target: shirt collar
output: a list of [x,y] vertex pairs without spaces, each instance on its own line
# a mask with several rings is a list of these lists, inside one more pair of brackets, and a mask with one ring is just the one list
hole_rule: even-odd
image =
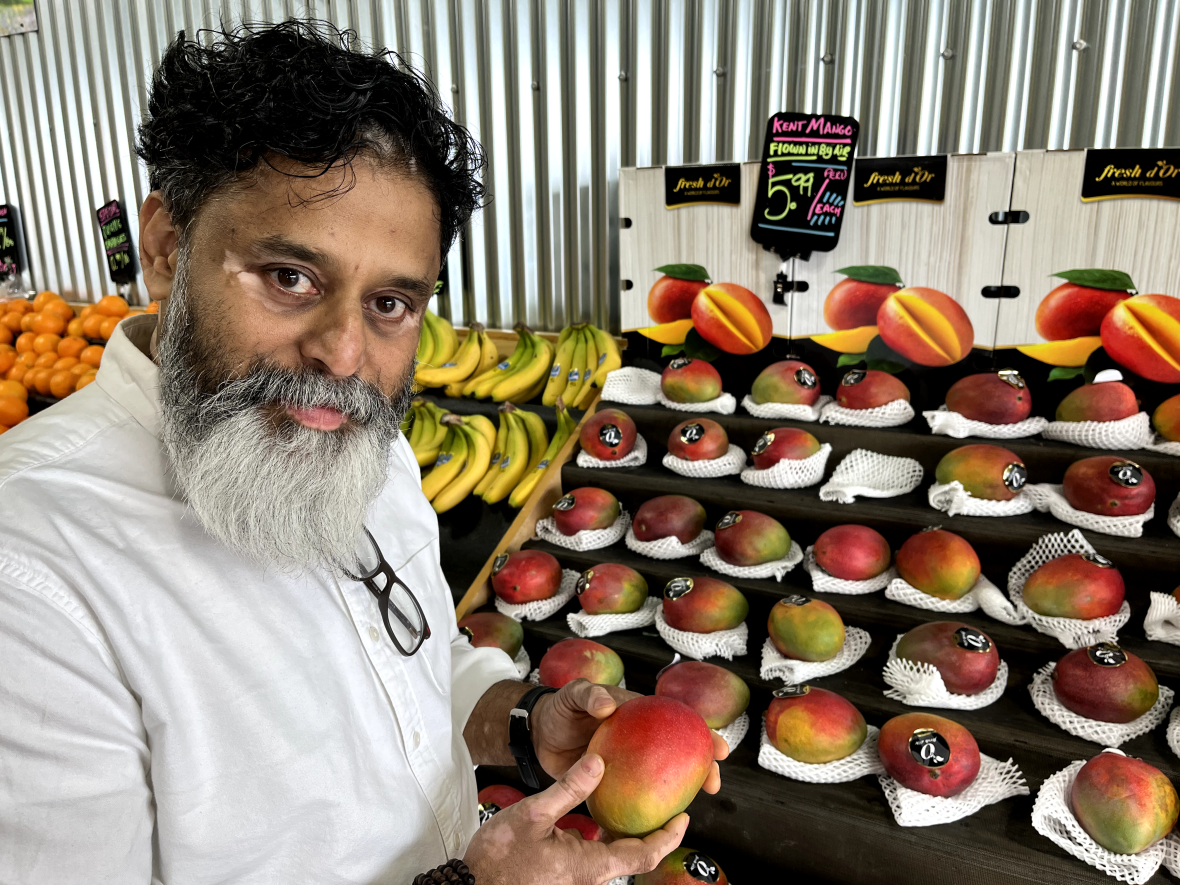
[[157,323],[157,314],[145,314],[125,319],[118,323],[104,351],[100,369],[94,382],[131,414],[133,418],[155,437],[160,436],[161,410],[159,392],[159,369],[149,356],[151,339]]

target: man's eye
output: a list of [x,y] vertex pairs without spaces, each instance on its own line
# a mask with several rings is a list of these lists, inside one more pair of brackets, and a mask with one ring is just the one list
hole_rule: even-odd
[[281,288],[296,295],[310,295],[316,293],[315,285],[307,275],[293,268],[280,268],[270,272],[271,279]]
[[406,312],[407,308],[405,302],[400,299],[393,296],[378,296],[372,300],[371,304],[374,310],[383,318],[398,319]]

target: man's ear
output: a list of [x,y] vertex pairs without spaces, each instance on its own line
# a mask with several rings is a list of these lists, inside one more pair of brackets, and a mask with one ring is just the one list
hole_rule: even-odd
[[176,269],[178,253],[178,234],[163,203],[161,191],[155,190],[146,197],[139,213],[140,230],[139,241],[140,263],[145,285],[151,300],[161,302],[169,297]]

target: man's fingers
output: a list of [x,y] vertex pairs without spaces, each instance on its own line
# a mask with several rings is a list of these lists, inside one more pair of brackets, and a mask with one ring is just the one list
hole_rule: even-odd
[[594,791],[601,779],[604,769],[603,759],[595,754],[588,754],[572,766],[548,789],[520,801],[537,833],[542,834],[550,832],[557,820],[582,802]]
[[721,784],[721,780],[719,768],[716,762],[713,762],[702,787],[705,792],[713,795],[719,791]]
[[685,834],[689,821],[688,814],[682,813],[677,815],[665,824],[663,828],[657,830],[640,840],[631,838],[618,840],[609,844],[611,868],[609,873],[611,877],[634,875],[651,871],[661,860],[679,846]]
[[608,686],[593,684],[581,678],[566,685],[563,690],[570,705],[574,710],[586,712],[598,719],[604,719],[613,713],[618,705],[638,695],[615,686]]
[[716,732],[712,732],[713,748],[713,753],[714,759],[720,761],[726,759],[730,753],[730,748],[728,742]]

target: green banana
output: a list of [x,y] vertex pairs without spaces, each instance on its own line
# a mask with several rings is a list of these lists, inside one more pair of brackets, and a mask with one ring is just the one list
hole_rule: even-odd
[[454,426],[449,426],[434,467],[422,478],[422,490],[428,500],[433,500],[462,470],[468,457],[467,435]]
[[447,431],[447,427],[442,420],[450,413],[440,407],[432,400],[427,399],[425,402],[425,408],[430,412],[434,419],[435,423],[433,436],[426,441],[428,448],[437,448],[441,446]]
[[420,324],[420,336],[416,354],[416,359],[418,364],[429,365],[434,356],[436,349],[436,344],[434,332],[430,325],[426,320],[424,315],[423,321]]
[[543,419],[536,413],[520,407],[515,414],[523,423],[529,438],[529,449],[528,470],[533,469],[543,456],[549,442],[548,433]]
[[506,498],[518,483],[527,469],[529,454],[529,438],[524,425],[516,414],[514,407],[506,411],[505,416],[509,426],[509,435],[504,456],[501,460],[497,470],[497,477],[483,494],[483,500],[489,504],[494,504]]
[[413,419],[410,429],[408,439],[412,449],[416,451],[420,446],[423,433],[427,419],[423,417],[424,407],[424,402],[419,398],[412,400],[410,413]]
[[563,400],[559,398],[556,404],[558,420],[556,430],[549,442],[540,461],[536,463],[512,492],[509,498],[509,505],[518,509],[524,505],[549,466],[561,450],[577,425],[566,408]]
[[491,452],[491,445],[482,433],[467,424],[459,424],[456,429],[467,438],[467,458],[462,472],[432,499],[431,503],[436,513],[443,513],[455,506],[467,497],[482,479],[488,470]]
[[542,397],[542,403],[547,406],[553,406],[568,384],[569,369],[577,341],[575,336],[567,333],[571,327],[562,330],[557,347],[553,363]]
[[474,494],[481,496],[493,482],[498,472],[498,465],[504,454],[508,437],[508,424],[503,409],[499,414],[499,424],[491,457],[489,467],[480,483],[474,488]]
[[415,372],[415,380],[424,387],[444,387],[449,384],[467,379],[473,375],[480,362],[482,354],[483,326],[476,323],[471,326],[465,339],[456,352],[451,360],[437,367],[431,366],[419,366]]

